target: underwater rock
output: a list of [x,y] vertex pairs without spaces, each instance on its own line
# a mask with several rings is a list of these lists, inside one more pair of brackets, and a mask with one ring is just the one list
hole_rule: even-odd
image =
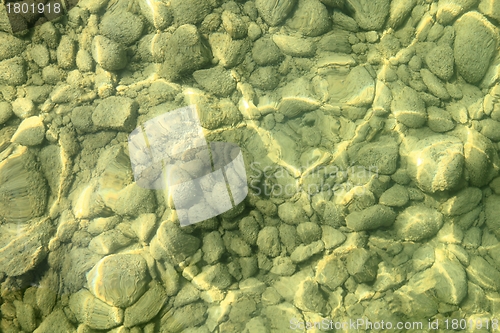
[[257,40],[253,43],[252,54],[253,59],[258,65],[262,66],[273,65],[279,63],[283,59],[283,55],[279,48],[276,44],[271,38],[266,38],[264,37]]
[[124,235],[121,231],[114,229],[112,230],[106,231],[91,240],[89,244],[89,249],[98,254],[104,254],[104,255],[113,253],[117,250],[126,246],[130,244],[132,240]]
[[0,84],[4,84],[14,86],[22,85],[27,81],[27,77],[26,66],[25,61],[20,57],[16,57],[6,60],[0,62]]
[[345,265],[341,258],[335,255],[329,255],[324,257],[319,261],[317,265],[315,278],[317,282],[327,287],[331,290],[335,290],[345,282],[349,276],[349,274]]
[[480,0],[439,0],[437,8],[436,18],[439,23],[443,25],[447,25],[451,23],[454,19],[463,13],[467,11],[476,5]]
[[273,66],[267,66],[265,67],[260,67],[253,71],[250,76],[249,81],[253,86],[262,90],[274,90],[278,85],[280,81],[280,77],[277,69]]
[[210,5],[211,1],[203,0],[171,0],[169,4],[173,14],[174,19],[174,23],[180,26],[184,24],[191,24],[195,25],[199,23],[209,14],[212,9]]
[[390,6],[390,11],[388,20],[387,25],[395,29],[399,27],[406,19],[413,9],[418,2],[415,0],[392,0]]
[[380,196],[379,201],[380,204],[392,207],[400,207],[405,205],[409,200],[409,195],[407,190],[403,185],[396,184],[387,190]]
[[436,210],[422,205],[418,205],[409,207],[399,214],[394,224],[394,228],[400,238],[404,240],[415,241],[417,242],[433,236],[437,233],[443,224],[443,215]]
[[116,42],[126,45],[132,44],[140,38],[143,30],[143,22],[139,17],[127,11],[120,11],[120,12],[104,15],[101,21],[99,28],[102,35]]
[[475,255],[471,256],[469,267],[466,268],[467,276],[471,282],[475,283],[481,287],[486,290],[497,292],[500,288],[500,273],[498,270],[482,257]]
[[346,216],[346,223],[347,227],[355,231],[361,231],[377,229],[381,227],[386,227],[391,226],[394,222],[396,218],[396,213],[390,208],[386,206],[382,205],[375,205],[360,211],[353,212]]
[[95,126],[99,128],[111,129],[121,131],[131,131],[135,126],[136,115],[138,107],[138,104],[130,98],[118,96],[111,96],[101,101],[95,109],[92,115],[92,121]]
[[35,146],[41,144],[45,137],[45,127],[41,118],[37,116],[33,116],[23,120],[14,134],[11,141],[25,146]]
[[226,70],[221,66],[217,66],[209,69],[204,69],[196,71],[192,74],[197,83],[201,85],[205,89],[209,92],[218,96],[227,96],[231,94],[236,88],[236,82],[230,71]]
[[184,261],[188,257],[194,254],[200,248],[200,241],[198,238],[186,233],[173,221],[164,221],[158,229],[156,234],[151,242],[151,255],[158,260],[164,257],[166,257],[176,263]]
[[435,279],[435,284],[434,288],[437,298],[441,301],[450,304],[459,305],[467,295],[467,280],[465,271],[461,264],[454,255],[448,252],[447,250],[438,248],[435,252],[435,261],[430,270],[432,271]]
[[7,158],[0,162],[0,218],[8,222],[26,222],[32,218],[40,216],[44,213],[47,202],[47,189],[45,180],[38,168],[36,159],[32,152],[26,147],[20,146],[13,150]]
[[405,85],[402,89],[393,90],[393,100],[391,104],[391,110],[397,120],[410,128],[417,128],[421,127],[425,124],[427,117],[425,102],[420,97],[418,93],[413,89]]
[[168,299],[164,289],[157,281],[153,281],[147,291],[140,297],[138,301],[126,309],[124,313],[124,321],[123,323],[125,327],[130,327],[149,322],[152,318],[156,316]]
[[9,223],[0,225],[0,272],[4,273],[9,276],[18,276],[23,274],[37,266],[46,256],[48,252],[47,246],[50,238],[53,232],[52,221],[48,218],[32,218],[29,224],[21,225],[23,224]]
[[273,1],[265,0],[256,0],[255,5],[260,15],[266,23],[272,26],[276,26],[283,22],[291,12],[295,6],[298,0],[271,0]]
[[237,39],[244,38],[247,34],[247,30],[248,30],[246,22],[238,15],[230,11],[227,10],[222,13],[221,20],[222,18],[222,24],[225,30],[233,39]]
[[282,221],[288,224],[295,225],[299,224],[299,223],[307,221],[307,217],[304,211],[300,205],[292,203],[287,201],[282,204],[278,207],[278,215]]
[[98,299],[112,306],[123,308],[127,307],[136,302],[145,291],[148,283],[147,265],[145,259],[141,256],[137,254],[113,254],[103,258],[91,269],[87,275],[87,281],[89,289]]
[[484,203],[485,207],[485,222],[488,227],[496,236],[500,238],[500,195],[491,195],[486,198]]
[[440,108],[433,106],[427,107],[428,117],[427,124],[430,129],[435,132],[440,133],[449,131],[455,128],[455,124],[450,113]]
[[111,306],[96,298],[86,289],[82,289],[69,297],[69,307],[79,322],[86,325],[94,329],[109,329],[117,326],[121,324],[123,320],[123,310],[119,308]]
[[291,18],[287,20],[287,24],[289,27],[302,33],[303,35],[313,37],[321,35],[329,30],[331,23],[327,8],[318,0],[298,0],[297,8]]
[[398,143],[392,138],[387,136],[388,137],[381,137],[378,142],[370,142],[363,145],[359,150],[356,155],[357,162],[370,172],[374,172],[378,174],[388,175],[393,174],[396,170],[399,157],[398,151],[399,147]]
[[281,244],[279,238],[279,233],[277,228],[272,226],[267,226],[262,229],[258,235],[257,242],[258,250],[267,256],[271,257],[275,257],[279,255],[281,251]]
[[14,57],[22,53],[26,47],[24,41],[8,33],[2,31],[0,34],[0,44],[2,47],[0,50],[0,61]]
[[92,44],[92,56],[96,63],[104,69],[108,71],[114,71],[122,69],[126,67],[128,61],[125,48],[121,44],[111,40],[106,37],[101,35],[98,35],[94,37]]
[[17,117],[21,119],[25,119],[29,117],[35,116],[36,110],[36,108],[32,100],[28,98],[17,98],[16,100],[12,102],[12,110]]
[[346,266],[347,270],[352,277],[359,283],[365,283],[369,282],[374,281],[377,275],[378,267],[379,262],[381,261],[377,254],[369,251],[363,248],[355,249],[348,254],[346,261]]
[[316,49],[316,45],[309,39],[304,37],[300,37],[292,36],[281,34],[275,34],[272,38],[274,42],[284,54],[294,57],[313,57],[315,53]]
[[450,96],[444,84],[440,80],[437,76],[427,69],[424,68],[420,70],[421,77],[424,83],[427,87],[429,92],[438,98],[442,100],[449,100]]
[[459,192],[454,196],[449,199],[442,205],[441,210],[445,215],[452,216],[461,215],[467,213],[471,211],[478,205],[482,198],[482,192],[479,188],[473,187],[469,187]]
[[11,118],[14,113],[13,114],[13,109],[12,104],[6,101],[1,101],[0,104],[0,125],[2,125],[5,123]]
[[483,78],[487,71],[496,48],[498,35],[494,26],[482,15],[477,12],[470,12],[463,15],[454,25],[456,35],[454,45],[454,52],[455,62],[459,73],[468,83],[477,83]]
[[346,0],[346,6],[354,12],[353,16],[356,21],[361,28],[365,30],[378,30],[382,28],[385,22],[390,10],[390,0]]
[[233,40],[228,34],[224,33],[214,33],[209,36],[209,41],[214,57],[218,59],[220,64],[226,68],[231,68],[236,66],[240,64],[245,58],[247,52],[251,46],[249,39],[245,39]]
[[481,187],[489,183],[498,173],[500,164],[499,161],[499,157],[494,144],[487,138],[475,130],[470,128],[465,129],[461,127],[457,133],[464,143],[465,166],[467,173],[467,178],[472,186]]
[[298,288],[294,297],[294,305],[298,308],[304,311],[315,312],[322,313],[326,305],[326,302],[321,292],[318,287],[318,283],[312,279],[308,278],[303,281],[299,284]]
[[407,166],[408,173],[422,191],[431,193],[453,189],[458,185],[462,176],[464,164],[464,149],[461,141],[452,136],[440,135],[424,138],[413,145],[408,157]]
[[454,55],[453,50],[450,46],[445,44],[442,44],[435,47],[428,52],[425,58],[426,64],[430,71],[441,79],[445,81],[450,80],[453,75],[454,71]]
[[177,80],[180,76],[190,74],[194,71],[201,68],[209,63],[211,58],[211,51],[202,40],[202,38],[197,29],[194,25],[185,24],[177,28],[170,38],[167,40],[165,50],[164,61],[161,67],[160,72],[161,75],[170,80]]
[[496,0],[480,0],[480,2],[478,6],[479,11],[483,14],[489,18],[491,18],[497,21],[500,21],[500,3]]

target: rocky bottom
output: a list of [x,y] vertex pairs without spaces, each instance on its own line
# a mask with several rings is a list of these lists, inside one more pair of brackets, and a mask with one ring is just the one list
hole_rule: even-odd
[[[500,103],[498,32],[500,0],[285,0],[267,1],[179,0],[147,2],[140,0],[82,0],[62,17],[20,15],[19,24],[44,23],[14,34],[0,17],[0,332],[108,332],[153,333],[374,331],[425,332],[489,332],[498,330],[500,311]],[[128,143],[130,133],[155,117],[194,104],[207,140],[235,143],[242,149],[247,179],[227,178],[249,189],[247,198],[230,210],[199,223],[181,227],[177,216],[217,215],[225,190],[210,179],[191,184],[177,203],[168,188],[157,190],[143,188],[134,179]],[[203,155],[185,152],[179,177],[186,180],[202,176]],[[147,137],[150,142],[182,154],[182,142],[173,146],[158,134]],[[160,124],[164,131],[180,130],[174,122]],[[210,194],[210,199],[200,200],[201,192]],[[133,165],[143,172],[145,165]]]

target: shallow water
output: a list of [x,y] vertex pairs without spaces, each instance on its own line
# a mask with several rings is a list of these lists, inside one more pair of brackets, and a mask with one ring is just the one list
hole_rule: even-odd
[[498,27],[500,5],[494,0],[312,0],[198,1],[88,0],[62,3],[54,2],[7,2],[0,11],[0,332],[321,332],[400,332],[461,331],[488,332],[498,330],[500,279],[500,187],[498,145],[500,134]]

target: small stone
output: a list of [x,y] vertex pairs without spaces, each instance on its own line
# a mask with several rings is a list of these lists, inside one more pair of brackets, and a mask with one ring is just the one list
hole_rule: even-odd
[[394,227],[399,237],[404,240],[415,241],[420,241],[433,236],[439,231],[443,223],[443,215],[436,210],[422,205],[418,205],[409,207],[399,214],[394,225]]
[[321,35],[329,30],[331,23],[327,8],[318,0],[298,0],[298,5],[291,18],[287,20],[287,25],[291,28],[297,30],[306,36],[313,37]]
[[125,48],[120,44],[102,35],[98,35],[94,37],[92,44],[92,55],[94,60],[104,69],[108,71],[113,71],[122,69],[126,67],[128,61]]
[[2,47],[0,50],[0,61],[14,57],[20,54],[24,51],[25,47],[25,43],[20,39],[8,33],[4,32],[0,32],[0,44]]
[[278,71],[275,67],[271,66],[264,67],[260,67],[255,70],[250,76],[249,81],[253,86],[262,90],[274,90],[278,85],[280,81],[280,77]]
[[255,5],[260,15],[265,22],[271,26],[276,26],[280,24],[285,20],[295,7],[297,0],[287,0],[274,2],[266,0],[256,0]]
[[201,85],[204,89],[213,94],[220,96],[227,96],[231,94],[236,88],[236,82],[230,71],[224,69],[221,65],[213,68],[199,70],[194,72],[193,76],[197,83]]
[[482,198],[482,192],[479,188],[473,187],[468,187],[449,199],[442,205],[441,210],[445,215],[452,216],[461,215],[467,213],[471,211],[478,205]]
[[287,55],[294,57],[310,57],[314,56],[316,50],[316,46],[310,39],[299,37],[284,35],[279,35],[275,34],[277,35],[273,35],[273,40],[282,52]]
[[444,84],[430,71],[424,68],[420,70],[420,73],[423,81],[427,87],[430,93],[442,100],[449,100],[450,96]]
[[284,276],[290,276],[295,272],[296,268],[295,264],[293,264],[292,260],[288,257],[277,257],[273,259],[273,266],[270,272],[277,275]]
[[62,35],[59,45],[56,52],[58,65],[64,69],[72,69],[75,65],[75,59],[77,48],[76,42],[72,38],[67,35]]
[[106,231],[91,240],[89,244],[89,249],[98,254],[104,254],[102,255],[110,254],[115,252],[119,249],[124,247],[132,243],[132,239],[125,236],[121,231],[113,229],[113,230]]
[[479,6],[478,7],[479,11],[485,15],[490,18],[492,18],[497,21],[500,21],[500,2],[497,0],[480,0]]
[[257,64],[261,66],[273,65],[279,63],[283,59],[283,55],[280,50],[276,44],[272,39],[268,38],[260,38],[253,44],[252,53],[252,57]]
[[246,35],[248,30],[247,25],[240,16],[227,10],[222,13],[221,17],[223,26],[225,30],[233,39],[237,39],[244,38]]
[[449,131],[455,128],[455,124],[450,113],[440,108],[433,106],[427,107],[428,117],[427,123],[430,129],[437,133],[441,133]]
[[346,2],[348,7],[352,8],[354,11],[353,17],[361,28],[365,30],[381,30],[389,14],[390,8],[390,0],[347,0]]
[[118,13],[113,13],[108,15],[104,15],[100,24],[99,29],[102,35],[116,42],[126,45],[132,44],[140,38],[143,30],[143,22],[138,16],[126,11],[121,11]]
[[9,120],[14,113],[13,114],[13,109],[12,104],[6,101],[1,101],[0,104],[0,125],[2,125]]
[[202,272],[193,278],[192,282],[194,286],[201,290],[208,290],[214,287],[221,289],[225,289],[231,285],[232,279],[226,266],[220,263],[210,266],[210,265],[202,267]]
[[454,49],[455,62],[459,73],[468,83],[477,83],[483,78],[489,68],[490,62],[496,49],[496,28],[482,15],[477,12],[470,12],[463,15],[454,25],[456,33]]
[[321,239],[322,230],[321,229],[318,225],[318,224],[311,222],[303,222],[305,223],[300,223],[297,227],[297,233],[300,238],[304,244],[308,244],[314,241]]
[[36,116],[32,116],[23,120],[16,131],[12,137],[11,141],[26,146],[35,146],[40,144],[43,142],[45,135],[45,128],[41,117]]
[[142,324],[148,322],[156,316],[163,306],[166,301],[167,303],[167,296],[163,287],[158,282],[153,282],[149,289],[139,298],[139,300],[129,307],[124,310],[124,320],[123,325],[126,327],[130,327]]
[[496,142],[500,141],[500,122],[497,121],[492,119],[487,118],[487,119],[480,120],[480,123],[481,129],[480,133],[491,140]]
[[228,34],[222,33],[215,33],[210,35],[209,40],[215,58],[219,60],[219,64],[223,65],[225,68],[229,68],[234,67],[241,63],[244,59],[251,45],[250,40],[246,38],[245,39],[233,40]]
[[424,125],[426,121],[427,115],[424,101],[420,98],[418,93],[412,88],[406,86],[394,92],[393,90],[393,100],[391,104],[391,110],[398,121],[411,128],[418,128]]
[[275,257],[279,255],[281,251],[281,246],[279,238],[279,233],[276,227],[267,226],[262,229],[259,233],[257,241],[257,245],[260,251],[267,256],[271,257]]
[[318,262],[316,271],[316,275],[315,279],[321,284],[327,286],[330,290],[334,290],[343,285],[349,276],[349,274],[343,262],[339,257],[332,255],[326,256]]
[[395,172],[396,170],[399,157],[399,147],[396,141],[389,137],[382,137],[376,142],[365,143],[359,150],[357,154],[357,161],[368,170],[378,174],[389,175]]
[[431,193],[453,189],[458,185],[462,176],[464,161],[463,146],[461,141],[455,137],[442,135],[437,135],[423,139],[414,144],[408,156],[407,169],[410,176],[422,191]]
[[439,45],[434,48],[428,52],[425,58],[426,64],[430,71],[441,79],[445,81],[450,80],[453,75],[454,71],[454,58],[453,49],[448,45]]
[[303,262],[315,255],[322,252],[324,250],[324,246],[323,242],[320,240],[315,242],[314,242],[307,245],[299,245],[292,253],[290,257],[292,261],[292,262],[297,263]]
[[405,187],[398,184],[396,184],[389,189],[383,193],[379,200],[379,203],[386,206],[395,207],[400,207],[405,205],[409,200],[409,196],[408,192]]
[[35,116],[35,112],[36,112],[35,106],[32,100],[27,98],[17,98],[12,104],[12,110],[13,112],[18,118],[25,119],[29,117]]
[[326,302],[320,290],[319,290],[317,282],[316,282],[309,278],[305,280],[300,283],[294,298],[294,305],[298,308],[304,311],[315,312],[322,313],[326,305]]
[[438,22],[443,25],[447,25],[451,23],[454,19],[463,13],[467,11],[477,4],[478,0],[439,0],[438,3],[436,17]]
[[261,37],[262,35],[262,31],[260,27],[254,22],[250,22],[248,26],[248,28],[247,33],[249,38],[253,41],[254,41]]
[[87,9],[90,13],[95,14],[96,14],[103,8],[108,4],[108,0],[81,0],[78,2],[78,6],[82,8]]
[[338,27],[342,30],[344,30],[352,32],[357,32],[359,31],[359,27],[356,21],[351,17],[345,14],[339,10],[334,10],[333,12],[332,19],[334,26]]
[[399,27],[406,19],[409,15],[415,6],[417,2],[416,0],[392,0],[390,6],[390,12],[388,20],[387,25],[395,29]]
[[135,119],[138,107],[138,104],[133,100],[127,97],[111,96],[101,101],[99,105],[95,109],[92,115],[92,121],[95,126],[99,128],[104,128],[122,131],[131,131],[135,126]]
[[205,0],[174,0],[170,2],[170,7],[172,10],[175,24],[179,25],[187,24],[191,24],[195,25],[201,22],[210,13],[212,9],[210,3],[212,2]]
[[500,288],[500,272],[494,267],[484,259],[479,256],[475,255],[471,257],[469,266],[466,268],[467,276],[471,282],[472,282],[487,290],[497,292]]
[[308,219],[303,209],[297,204],[292,203],[287,201],[278,207],[278,215],[282,221],[288,224],[292,225],[296,225],[300,223],[308,220]]
[[349,253],[346,262],[346,266],[347,270],[352,277],[359,283],[364,283],[374,281],[377,275],[378,266],[380,259],[376,254],[369,251],[363,248],[358,248]]
[[29,52],[30,55],[33,60],[38,66],[43,67],[47,66],[49,64],[50,60],[50,56],[49,51],[45,45],[41,44],[37,44],[33,45]]
[[27,75],[25,65],[25,61],[19,57],[15,57],[7,60],[0,61],[0,83],[13,86],[19,86],[25,83],[27,79]]
[[63,81],[66,75],[66,72],[57,66],[55,65],[49,65],[45,67],[44,67],[42,71],[42,79],[46,82],[44,83],[55,85]]
[[326,225],[321,225],[322,231],[322,240],[325,245],[325,249],[330,250],[328,249],[333,249],[339,246],[346,240],[346,236],[340,231],[330,226]]
[[500,237],[500,195],[491,195],[485,199],[485,220],[486,224],[491,231],[498,237]]
[[28,304],[15,300],[14,304],[16,308],[16,316],[18,320],[19,324],[24,331],[29,332],[33,332],[37,326],[35,311],[33,307]]
[[380,205],[375,205],[361,211],[357,211],[350,214],[346,216],[346,223],[347,227],[355,231],[361,231],[378,229],[378,228],[391,226],[394,222],[396,218],[396,213],[390,208],[386,206]]

